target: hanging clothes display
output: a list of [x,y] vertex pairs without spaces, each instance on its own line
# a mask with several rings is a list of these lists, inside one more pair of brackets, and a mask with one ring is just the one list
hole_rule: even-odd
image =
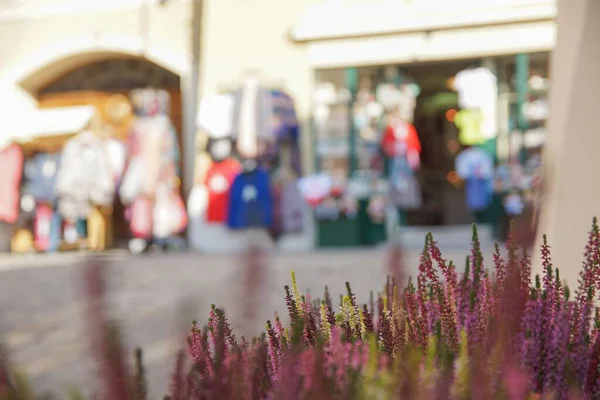
[[24,194],[30,195],[34,198],[36,203],[47,203],[55,205],[57,200],[57,179],[61,165],[61,153],[38,153],[26,161],[24,168],[25,181]]
[[313,207],[317,207],[331,192],[333,185],[333,180],[331,176],[324,173],[317,174],[300,178],[298,182],[298,187],[305,201]]
[[281,193],[281,211],[282,233],[298,233],[303,231],[303,224],[304,226],[303,215],[304,203],[297,184],[297,180],[292,180],[283,185]]
[[408,151],[412,151],[417,154],[421,154],[421,145],[416,130],[412,124],[400,122],[393,125],[388,125],[384,132],[381,145],[387,157],[392,158],[401,155],[405,155]]
[[19,188],[21,183],[23,171],[23,154],[20,146],[13,144],[8,144],[8,146],[0,150],[0,165],[2,165],[2,171],[3,175],[0,181],[0,221],[10,224],[16,223],[19,214],[20,194]]
[[414,172],[419,166],[420,162],[421,144],[414,126],[397,116],[392,116],[391,120],[386,129],[381,144],[383,151],[388,158],[390,163],[389,178],[389,183],[390,196],[392,203],[402,210],[409,210],[421,208],[422,203],[422,199],[420,186]]
[[390,173],[390,196],[392,203],[401,209],[406,210],[411,210],[420,208],[422,204],[422,199],[420,186],[415,174],[406,157],[401,156],[397,156],[392,159],[392,165]]
[[88,247],[93,251],[101,251],[105,249],[109,227],[108,217],[107,213],[112,208],[118,177],[113,170],[111,161],[108,151],[107,141],[90,131],[83,131],[65,144],[62,156],[61,164],[56,181],[56,188],[58,196],[58,209],[63,218],[71,223],[86,220],[87,224]]
[[271,232],[272,236],[276,238],[282,234],[291,233],[298,233],[302,231],[303,227],[303,217],[304,203],[298,185],[298,178],[291,164],[291,152],[289,146],[284,146],[280,151],[279,167],[273,172],[271,182],[273,202],[273,222]]
[[115,183],[109,158],[107,154],[105,141],[90,131],[84,131],[65,143],[61,163],[56,180],[56,190],[58,197],[58,207],[62,216],[69,221],[75,221],[88,218],[92,205],[111,207],[113,202],[115,190]]
[[[453,83],[454,89],[459,93],[459,105],[462,109],[469,110],[478,110],[481,112],[480,133],[483,137],[483,140],[494,138],[497,134],[497,106],[498,96],[497,79],[495,75],[487,68],[480,67],[467,69],[458,73],[454,79]],[[466,142],[463,144],[476,144]]]
[[272,197],[268,173],[260,167],[245,170],[236,176],[231,187],[227,225],[232,229],[261,228],[270,228],[272,221]]
[[129,211],[130,228],[134,238],[164,242],[182,231],[188,223],[187,213],[179,191],[179,147],[173,125],[167,113],[169,101],[166,91],[147,89],[140,92],[132,93],[132,101],[142,103],[135,107],[137,116],[129,136],[129,147],[130,161],[120,189],[120,195],[123,202],[131,207]]
[[405,74],[396,67],[389,66],[384,69],[382,82],[377,85],[376,92],[376,98],[378,103],[383,106],[386,111],[397,113],[405,122],[412,122],[414,117],[414,112],[416,105],[416,100],[420,93],[420,87],[413,78]]
[[45,203],[37,205],[34,223],[34,242],[36,250],[41,251],[50,251],[54,241],[52,238],[53,233],[52,224],[54,212],[51,206]]
[[489,206],[492,200],[494,170],[492,158],[483,150],[477,147],[470,147],[459,154],[455,161],[455,168],[459,177],[465,181],[466,187],[466,202],[469,209],[476,212],[486,210]]
[[108,138],[106,141],[106,150],[108,157],[113,179],[117,186],[119,186],[121,182],[125,170],[127,159],[127,150],[125,144],[121,141],[117,139],[113,138]]
[[25,163],[24,172],[25,181],[24,183],[22,203],[26,208],[30,208],[33,215],[34,231],[34,246],[36,250],[46,252],[53,252],[57,250],[60,242],[60,225],[62,221],[60,214],[56,211],[58,191],[56,187],[62,162],[62,156],[60,152],[54,153],[37,153]]
[[272,121],[273,111],[271,91],[262,87],[259,79],[255,76],[249,74],[246,78],[242,87],[233,93],[234,103],[232,113],[232,134],[235,141],[238,153],[244,158],[257,158],[259,155],[259,142],[273,142]]
[[459,142],[464,145],[478,145],[484,143],[486,140],[483,130],[484,115],[482,111],[478,109],[465,109],[460,111],[455,115],[454,120],[455,125],[459,128]]
[[185,207],[181,198],[175,189],[165,181],[158,186],[154,200],[152,220],[153,222],[153,229],[152,234],[155,239],[166,239],[183,231],[187,225],[188,219]]
[[206,214],[206,221],[212,223],[223,223],[227,221],[230,192],[234,180],[242,169],[240,164],[236,159],[229,158],[222,161],[213,162],[206,173],[205,184],[207,190],[208,200]]
[[295,173],[299,176],[302,174],[299,138],[299,125],[296,113],[293,99],[287,94],[280,90],[271,90],[272,122],[272,130],[275,141],[268,145],[265,151],[266,158],[273,159],[277,157],[282,146],[286,146],[290,152],[290,158],[289,162]]

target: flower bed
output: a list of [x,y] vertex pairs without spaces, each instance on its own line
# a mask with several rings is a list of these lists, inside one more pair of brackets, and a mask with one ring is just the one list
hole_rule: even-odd
[[[503,257],[497,245],[491,265],[485,265],[475,227],[473,231],[472,250],[461,274],[452,263],[445,260],[431,234],[426,237],[417,276],[404,284],[401,267],[390,268],[392,275],[381,292],[373,296],[368,304],[358,304],[349,283],[340,303],[335,307],[326,287],[323,299],[313,299],[300,293],[293,273],[290,287],[285,286],[285,296],[289,317],[267,321],[264,333],[251,340],[234,336],[223,310],[212,305],[206,326],[194,323],[188,338],[188,350],[179,354],[168,398],[174,400],[201,399],[526,399],[600,399],[600,317],[596,302],[600,287],[600,231],[595,219],[586,247],[578,286],[573,294],[561,281],[558,269],[552,265],[550,250],[545,238],[540,252],[544,274],[533,277],[529,255],[510,239],[506,246],[507,256]],[[90,270],[88,282],[91,336],[94,349],[104,365],[100,378],[105,384],[101,399],[121,400],[146,398],[141,352],[137,353],[134,376],[130,379],[114,329],[107,329],[102,283],[97,268]],[[19,399],[17,387],[4,369],[0,368],[0,399]]]

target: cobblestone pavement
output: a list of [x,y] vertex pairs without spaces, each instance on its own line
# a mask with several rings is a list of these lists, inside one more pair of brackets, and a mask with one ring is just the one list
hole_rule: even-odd
[[[115,253],[105,257],[109,262],[110,294],[113,316],[121,322],[129,350],[140,345],[144,349],[152,399],[161,399],[167,386],[175,352],[181,341],[183,327],[188,328],[191,319],[205,320],[210,304],[214,303],[225,308],[235,328],[248,332],[262,328],[266,319],[272,318],[274,312],[286,313],[283,286],[289,282],[289,272],[295,270],[301,290],[309,290],[315,297],[320,295],[327,284],[332,295],[343,292],[345,280],[351,283],[359,301],[366,302],[371,289],[380,289],[385,281],[387,252],[382,249],[348,250],[273,255],[268,258],[268,267],[259,285],[259,298],[253,304],[244,294],[240,257],[233,256],[204,256],[193,254],[130,256],[124,253]],[[89,356],[82,318],[81,271],[84,260],[79,254],[53,257],[7,258],[0,259],[0,333],[17,365],[28,373],[36,388],[61,393],[71,385],[83,386],[91,381],[95,367]],[[442,245],[444,256],[462,265],[468,249],[451,244],[447,249]],[[407,274],[416,274],[419,248],[405,250],[404,262]],[[256,314],[245,319],[243,305],[249,305]],[[487,256],[492,246],[484,245]]]

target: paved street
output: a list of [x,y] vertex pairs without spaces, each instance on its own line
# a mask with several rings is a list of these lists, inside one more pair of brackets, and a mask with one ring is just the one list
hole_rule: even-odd
[[[224,307],[235,327],[247,331],[260,329],[273,312],[286,313],[283,286],[289,282],[289,272],[295,270],[301,290],[309,290],[316,298],[328,284],[333,297],[344,291],[344,281],[350,281],[360,302],[367,301],[371,289],[381,289],[387,272],[385,249],[362,250],[358,249],[272,255],[268,259],[268,267],[260,284],[253,319],[242,318],[243,305],[252,304],[252,300],[244,297],[244,286],[239,276],[243,275],[240,256],[210,256],[191,254],[129,256],[125,253],[112,253],[106,257],[110,266],[110,296],[114,317],[121,321],[129,349],[140,346],[145,350],[152,399],[160,399],[168,385],[174,354],[183,327],[188,328],[193,317],[204,322],[211,302]],[[81,270],[84,260],[81,255],[70,254],[50,257],[3,257],[0,261],[0,331],[11,352],[14,361],[27,372],[38,390],[50,389],[60,392],[70,385],[90,382],[95,367],[88,354],[82,319]],[[461,265],[468,250],[465,245],[459,246],[449,238],[440,242],[445,256]],[[414,275],[417,268],[418,244],[422,240],[417,240],[405,250],[406,273]],[[488,255],[491,245],[487,241],[484,246]]]

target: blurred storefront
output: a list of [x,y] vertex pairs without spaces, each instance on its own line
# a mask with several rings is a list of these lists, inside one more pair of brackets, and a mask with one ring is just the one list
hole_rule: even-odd
[[[540,150],[545,138],[545,122],[547,111],[549,52],[555,44],[555,1],[460,1],[447,4],[423,0],[407,2],[327,2],[308,11],[292,31],[291,37],[306,48],[308,64],[314,72],[314,97],[312,103],[314,168],[335,177],[347,177],[349,190],[360,187],[353,195],[360,198],[357,217],[323,218],[320,223],[320,245],[367,245],[387,239],[383,232],[381,216],[368,212],[382,194],[381,184],[361,185],[357,182],[381,180],[390,184],[397,178],[390,178],[385,154],[381,153],[382,137],[394,116],[381,98],[380,87],[391,84],[399,90],[413,86],[417,88],[407,126],[415,129],[420,140],[420,166],[413,173],[419,183],[409,191],[421,191],[420,202],[399,207],[399,216],[392,216],[403,225],[448,225],[469,223],[475,221],[492,223],[499,238],[505,233],[507,214],[522,212],[530,198]],[[473,127],[473,113],[469,110],[461,111],[463,90],[458,87],[457,78],[474,71],[487,73],[494,85],[489,89],[494,101],[485,108],[487,123],[477,129],[485,130],[483,139],[468,144],[461,136]],[[486,178],[493,190],[481,211],[470,204],[472,179],[457,172],[457,156],[473,144],[488,153],[490,169]],[[330,243],[332,238],[348,237],[340,243]],[[343,209],[344,199],[338,197],[338,208]],[[357,235],[340,235],[353,229]]]
[[[184,115],[191,116],[182,98],[189,95],[190,47],[190,4],[186,2],[118,0],[104,2],[57,0],[49,2],[21,1],[0,5],[0,47],[7,56],[0,61],[0,83],[5,125],[1,143],[8,143],[10,148],[21,148],[24,168],[19,167],[22,197],[28,200],[29,192],[33,190],[35,205],[21,199],[21,219],[11,227],[15,252],[48,251],[71,248],[88,248],[94,250],[126,245],[131,235],[131,204],[124,205],[118,190],[132,160],[134,150],[133,139],[137,121],[153,115],[168,122],[160,134],[174,138],[173,174],[178,175],[185,169],[184,158],[179,156],[185,129]],[[120,174],[106,190],[112,192],[98,209],[104,234],[92,239],[95,223],[88,215],[77,216],[77,224],[65,223],[67,211],[61,211],[61,198],[65,191],[58,182],[62,171],[67,170],[68,158],[63,154],[67,148],[87,141],[103,146],[107,144],[110,157],[119,158],[122,148],[127,147]],[[169,178],[169,185],[176,185],[178,193],[182,190],[181,179]],[[81,113],[91,112],[86,121],[81,121]],[[43,185],[43,196],[52,198],[38,198]],[[31,172],[37,167],[41,167],[39,174]],[[74,235],[71,225],[78,225]],[[104,176],[100,171],[95,171],[97,177]],[[134,94],[138,88],[146,92]]]
[[[527,145],[537,151],[543,127],[537,110],[542,109],[548,80],[547,58],[555,43],[555,0],[458,0],[445,5],[435,0],[261,0],[257,2],[233,0],[203,0],[200,88],[192,88],[190,35],[191,1],[148,1],[128,0],[96,2],[77,0],[56,0],[43,5],[30,1],[0,12],[0,46],[8,56],[0,60],[0,100],[15,107],[7,116],[8,131],[19,132],[22,119],[38,109],[92,105],[105,125],[112,127],[114,137],[124,138],[134,116],[128,116],[115,123],[107,112],[108,103],[117,96],[128,96],[132,89],[148,86],[167,91],[171,100],[169,114],[185,154],[193,151],[182,137],[195,128],[189,117],[195,115],[191,93],[197,89],[202,99],[242,87],[249,70],[260,71],[261,83],[286,94],[293,100],[303,174],[313,179],[307,182],[334,192],[315,213],[317,229],[306,226],[296,247],[363,245],[374,245],[388,240],[391,226],[399,224],[458,224],[470,222],[473,216],[466,204],[464,184],[455,171],[455,159],[461,148],[455,114],[460,111],[458,95],[451,82],[459,72],[483,66],[495,76],[497,93],[494,128],[485,149],[498,165],[518,150],[524,165]],[[383,84],[402,86],[403,77],[416,87],[410,120],[419,141],[418,168],[412,166],[419,194],[406,209],[392,215],[385,207],[391,171],[401,168],[382,155],[382,142],[390,112],[377,98],[377,88]],[[210,165],[201,161],[206,158],[206,132],[201,129],[194,171],[196,183],[203,180]],[[496,208],[503,208],[503,199],[516,190],[514,182],[497,184]],[[192,158],[183,156],[178,167],[190,174]],[[499,217],[487,216],[488,220],[498,224]],[[375,126],[370,113],[377,114]]]

